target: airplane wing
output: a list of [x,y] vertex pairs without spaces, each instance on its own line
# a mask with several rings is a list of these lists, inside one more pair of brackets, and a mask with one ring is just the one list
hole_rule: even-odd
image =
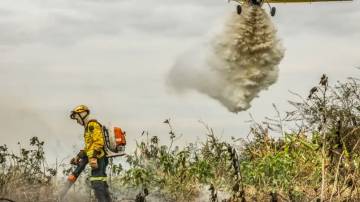
[[352,0],[267,0],[264,2],[273,3],[303,3],[306,2],[304,3],[308,2],[306,3],[319,2],[327,2],[342,1],[354,1]]

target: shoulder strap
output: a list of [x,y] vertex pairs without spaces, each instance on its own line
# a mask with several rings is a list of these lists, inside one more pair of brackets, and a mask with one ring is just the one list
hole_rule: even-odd
[[91,123],[96,123],[100,125],[102,128],[102,124],[95,119],[92,119],[88,121],[87,125],[89,125]]

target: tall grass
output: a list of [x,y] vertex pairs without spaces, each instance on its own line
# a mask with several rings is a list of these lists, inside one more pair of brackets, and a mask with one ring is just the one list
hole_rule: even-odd
[[30,149],[25,149],[19,144],[20,150],[19,154],[10,153],[6,145],[0,146],[0,196],[11,199],[15,201],[53,201],[56,199],[52,193],[56,193],[52,184],[53,176],[56,176],[56,170],[48,167],[45,161],[43,146],[44,142],[39,140],[36,136],[30,139]]

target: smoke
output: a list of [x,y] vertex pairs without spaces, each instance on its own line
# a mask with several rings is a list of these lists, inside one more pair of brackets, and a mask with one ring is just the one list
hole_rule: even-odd
[[17,142],[27,142],[31,136],[40,136],[42,139],[46,133],[51,133],[52,129],[42,114],[35,107],[18,97],[6,94],[2,94],[0,97],[0,123],[2,123],[2,131],[0,135],[0,138],[11,147],[18,148]]
[[195,90],[217,100],[231,112],[237,112],[246,110],[251,107],[250,103],[261,91],[266,89],[277,81],[279,71],[278,66],[284,55],[284,49],[276,35],[276,30],[270,18],[262,8],[244,5],[243,13],[241,15],[233,14],[225,26],[224,32],[216,37],[209,46],[204,47],[200,50],[189,52],[180,57],[171,70],[167,79],[168,85],[178,92],[184,92],[188,90]]

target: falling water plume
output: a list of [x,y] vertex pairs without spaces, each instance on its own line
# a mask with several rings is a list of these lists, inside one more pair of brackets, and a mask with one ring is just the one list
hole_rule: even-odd
[[284,49],[276,35],[276,30],[270,18],[261,7],[245,6],[242,15],[233,14],[225,26],[223,33],[214,38],[210,46],[194,53],[187,53],[175,63],[169,74],[168,83],[172,88],[179,92],[192,89],[197,91],[217,100],[231,112],[238,112],[246,110],[251,107],[250,103],[261,91],[266,89],[277,81],[279,69],[278,66],[284,55]]

